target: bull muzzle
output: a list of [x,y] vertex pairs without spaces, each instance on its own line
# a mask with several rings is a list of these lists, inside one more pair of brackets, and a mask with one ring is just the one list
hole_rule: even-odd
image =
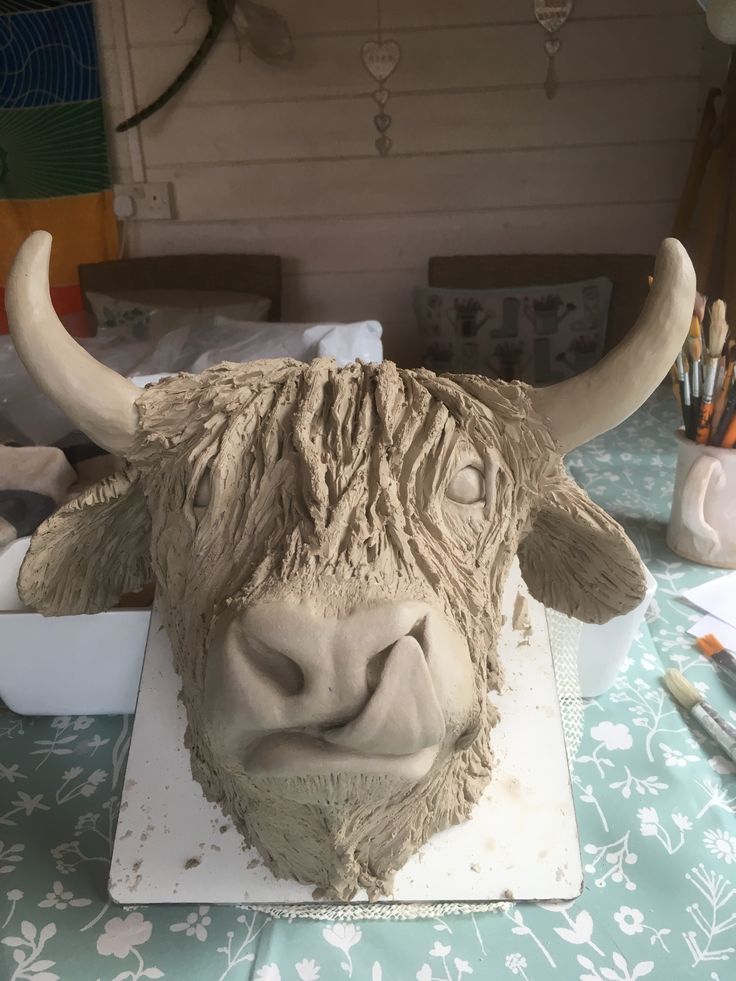
[[479,723],[474,671],[467,643],[440,612],[423,602],[383,602],[337,618],[325,617],[304,603],[262,602],[243,611],[227,612],[215,621],[208,641],[204,707],[216,752],[252,775],[292,777],[330,773],[393,774],[415,782],[427,773],[439,753],[466,744]]

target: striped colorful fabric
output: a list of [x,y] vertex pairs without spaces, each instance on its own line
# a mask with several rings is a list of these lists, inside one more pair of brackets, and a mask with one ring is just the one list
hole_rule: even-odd
[[[0,0],[0,287],[4,284],[13,256],[23,238],[33,229],[44,228],[54,235],[55,247],[51,273],[52,295],[57,311],[71,332],[80,336],[89,333],[78,282],[78,264],[114,258],[118,250],[103,116],[92,0]],[[3,313],[0,317],[0,332],[7,330]]]

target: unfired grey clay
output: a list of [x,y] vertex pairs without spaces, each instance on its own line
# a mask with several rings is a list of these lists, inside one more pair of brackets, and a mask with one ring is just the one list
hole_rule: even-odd
[[[499,683],[496,653],[501,597],[510,564],[517,553],[530,592],[544,603],[588,621],[602,621],[637,606],[646,588],[639,556],[622,531],[563,471],[561,452],[596,426],[614,425],[627,406],[584,406],[585,422],[569,424],[569,406],[521,385],[399,369],[394,364],[337,366],[325,359],[306,364],[285,360],[218,366],[197,376],[177,375],[143,391],[119,390],[120,414],[106,407],[98,426],[91,419],[102,392],[76,411],[90,434],[126,456],[128,467],[56,512],[36,533],[20,577],[23,599],[47,614],[95,612],[153,578],[182,684],[193,773],[209,798],[218,802],[275,873],[317,885],[319,895],[347,899],[362,885],[372,897],[389,891],[392,875],[432,833],[467,818],[490,778],[492,713],[486,694]],[[36,362],[38,348],[52,349],[57,326],[37,283],[48,257],[48,242],[37,238],[25,245],[9,283],[11,328],[28,366],[45,389],[70,411],[94,383],[94,363],[80,362],[87,383],[70,395],[68,364],[60,380],[51,360]],[[688,266],[676,246],[668,246],[657,273],[656,294],[639,332],[651,331],[666,298],[668,326],[651,353],[661,360],[688,329],[692,304]],[[635,402],[647,386],[640,379],[632,385]],[[649,360],[650,382],[659,364]]]

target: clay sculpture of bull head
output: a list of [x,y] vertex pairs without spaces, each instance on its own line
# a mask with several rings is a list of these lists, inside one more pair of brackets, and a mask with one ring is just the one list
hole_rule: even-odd
[[66,334],[50,304],[47,279],[51,237],[37,231],[22,246],[8,281],[7,306],[15,346],[35,381],[92,440],[125,459],[126,467],[60,509],[35,534],[18,582],[24,601],[49,615],[99,612],[152,579],[181,678],[193,772],[208,797],[218,802],[276,874],[316,884],[322,895],[347,899],[362,885],[372,897],[386,891],[392,874],[434,832],[465,819],[490,779],[492,714],[486,695],[497,683],[496,649],[503,584],[515,554],[532,595],[547,605],[586,621],[603,622],[638,605],[646,588],[639,556],[620,528],[563,471],[562,454],[622,421],[644,401],[668,369],[689,327],[695,291],[693,268],[679,242],[662,243],[646,308],[630,334],[605,360],[581,376],[547,389],[380,364],[274,361],[218,365],[198,375],[175,375],[143,390],[95,361]]

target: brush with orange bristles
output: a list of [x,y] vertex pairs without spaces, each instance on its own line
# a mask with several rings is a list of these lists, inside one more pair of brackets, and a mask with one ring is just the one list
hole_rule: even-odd
[[709,334],[707,348],[708,356],[705,362],[701,407],[697,425],[696,442],[703,444],[707,443],[711,432],[711,426],[714,410],[714,395],[719,364],[728,332],[728,324],[726,320],[726,305],[724,301],[719,299],[714,302],[710,310]]
[[697,640],[696,645],[701,652],[715,663],[732,681],[736,682],[736,657],[731,653],[725,649],[723,645],[714,634],[707,634]]

